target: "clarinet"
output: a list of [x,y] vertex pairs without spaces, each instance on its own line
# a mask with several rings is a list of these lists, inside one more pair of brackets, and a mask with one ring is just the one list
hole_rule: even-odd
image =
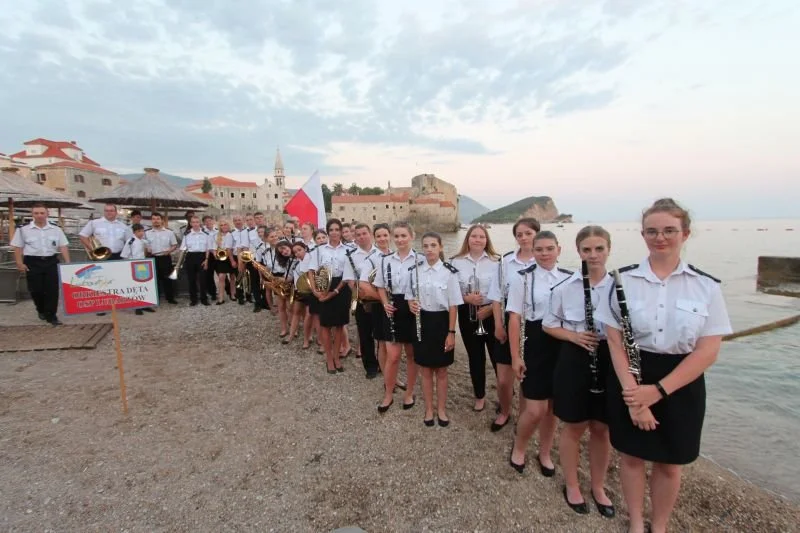
[[623,346],[628,357],[629,363],[628,372],[635,378],[637,385],[641,384],[641,359],[639,347],[634,338],[632,326],[620,275],[618,270],[615,270],[611,273],[615,283],[617,300],[618,300],[620,311],[620,321],[622,329],[623,342]]
[[[415,297],[419,306],[419,310],[415,317],[415,321],[417,338],[418,342],[422,342],[422,329],[421,314],[422,310],[421,301],[421,296],[419,282],[419,263],[417,260],[418,258],[415,251],[415,259],[414,257],[415,264],[416,282],[415,280],[416,287],[416,291]],[[412,283],[412,288],[414,286]]]
[[519,272],[523,275],[523,297],[520,318],[520,358],[524,361],[525,347],[527,338],[526,335],[526,311],[528,287],[527,271],[523,270]]
[[498,270],[498,279],[500,294],[501,319],[503,328],[507,327],[506,320],[506,306],[507,296],[505,293],[504,278],[504,272],[503,257],[501,256],[499,261]]
[[[392,281],[391,268],[391,264],[386,265],[387,282],[387,286],[389,294],[390,302],[393,296]],[[394,319],[393,315],[389,315],[387,312],[387,316],[389,323],[391,342],[396,342],[395,325]]]
[[[585,319],[587,331],[592,333],[596,333],[596,329],[593,317],[593,309],[588,265],[586,261],[582,261],[581,268],[582,270],[585,308]],[[605,392],[599,381],[597,347],[593,347],[589,352],[589,366],[591,374],[591,378],[590,393],[599,394]]]

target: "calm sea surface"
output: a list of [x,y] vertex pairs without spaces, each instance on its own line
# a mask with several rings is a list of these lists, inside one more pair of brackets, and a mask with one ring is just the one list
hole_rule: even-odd
[[[725,342],[718,361],[707,373],[708,403],[702,446],[703,455],[758,485],[774,491],[796,501],[800,501],[800,368],[800,325]],[[693,225],[693,233],[684,249],[684,259],[723,280],[723,290],[728,298],[754,294],[758,255],[800,256],[800,220],[749,220],[745,221],[696,221]],[[602,225],[612,234],[612,251],[608,267],[619,267],[642,260],[647,254],[638,223],[610,223]],[[580,266],[574,242],[575,234],[585,224],[575,223],[558,227],[546,224],[544,228],[555,232],[562,244],[561,265],[572,270]],[[502,253],[512,250],[515,244],[510,225],[493,225],[490,232],[495,248]],[[456,234],[443,235],[446,254],[451,256],[458,250],[466,232],[462,230]],[[747,326],[754,326],[768,320],[759,320],[758,311],[754,310]]]

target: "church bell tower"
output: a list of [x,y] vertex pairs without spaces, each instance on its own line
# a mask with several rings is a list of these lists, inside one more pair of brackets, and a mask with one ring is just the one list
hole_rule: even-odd
[[274,179],[277,186],[281,190],[285,189],[285,180],[284,167],[279,147],[276,152],[276,156],[274,170]]

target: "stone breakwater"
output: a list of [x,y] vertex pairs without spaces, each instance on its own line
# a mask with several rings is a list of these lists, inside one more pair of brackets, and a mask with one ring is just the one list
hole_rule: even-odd
[[[209,531],[228,529],[294,531],[325,531],[356,524],[366,531],[622,531],[626,523],[616,464],[610,470],[609,493],[620,511],[617,520],[604,520],[595,512],[584,518],[576,515],[563,503],[561,470],[554,479],[546,479],[531,467],[521,477],[507,465],[513,427],[492,435],[487,429],[492,419],[493,385],[489,391],[489,407],[482,413],[474,413],[465,354],[460,347],[452,371],[448,428],[424,427],[421,392],[417,392],[418,407],[406,412],[399,408],[400,396],[384,416],[374,409],[382,390],[381,380],[366,380],[359,359],[345,358],[345,374],[328,375],[316,350],[302,350],[299,343],[280,345],[276,321],[265,313],[253,314],[249,307],[228,303],[218,307],[166,307],[151,315],[120,314],[130,413],[121,415],[112,336],[107,336],[95,350],[6,354],[0,361],[0,425],[3,429],[0,468],[0,524],[4,530],[22,531],[107,529]],[[675,531],[792,531],[800,521],[799,507],[771,494],[702,459],[688,468],[671,529]],[[0,320],[5,324],[31,323],[36,317],[31,302],[0,308]],[[102,321],[93,315],[64,318],[67,323]],[[583,493],[589,495],[584,456]]]

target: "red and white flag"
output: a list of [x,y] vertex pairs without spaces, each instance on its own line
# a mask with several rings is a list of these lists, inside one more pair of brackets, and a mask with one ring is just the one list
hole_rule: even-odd
[[316,170],[314,173],[294,196],[287,203],[285,207],[286,212],[290,215],[298,218],[300,224],[307,222],[311,222],[318,228],[324,228],[326,224],[326,216],[320,178]]

